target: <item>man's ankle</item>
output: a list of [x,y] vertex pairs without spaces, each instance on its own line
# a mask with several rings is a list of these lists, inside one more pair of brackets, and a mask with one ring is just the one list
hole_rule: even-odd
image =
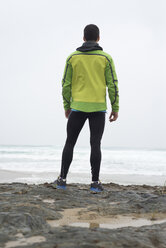
[[92,180],[92,183],[98,183],[100,181],[98,180]]
[[61,176],[59,176],[59,180],[60,179],[64,181],[66,181],[66,178],[65,178]]

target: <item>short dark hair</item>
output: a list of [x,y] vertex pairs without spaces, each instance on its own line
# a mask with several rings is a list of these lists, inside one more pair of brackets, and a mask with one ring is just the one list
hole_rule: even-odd
[[84,29],[84,36],[87,42],[88,41],[92,41],[92,40],[96,41],[98,39],[99,35],[99,29],[96,25],[92,24],[87,25]]

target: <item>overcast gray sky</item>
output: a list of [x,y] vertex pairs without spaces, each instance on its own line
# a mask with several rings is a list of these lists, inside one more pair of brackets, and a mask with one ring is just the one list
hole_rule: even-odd
[[[83,30],[86,25],[92,23],[99,26],[101,39],[99,43],[107,53],[111,55],[114,61],[119,81],[120,107],[118,122],[110,123],[108,119],[111,109],[107,92],[108,115],[106,113],[106,123],[101,146],[144,148],[166,148],[165,128],[166,124],[166,86],[165,82],[166,76],[165,66],[166,62],[166,0],[160,0],[87,0],[64,0],[58,1],[54,0],[0,0],[0,144],[33,145],[63,145],[66,138],[66,128],[67,120],[64,115],[61,91],[61,81],[67,56],[83,43]],[[77,146],[89,146],[89,127],[87,121],[84,126],[77,141]]]

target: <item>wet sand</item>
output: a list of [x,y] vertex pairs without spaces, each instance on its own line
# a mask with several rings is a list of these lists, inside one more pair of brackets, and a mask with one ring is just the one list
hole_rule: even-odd
[[153,214],[137,214],[117,215],[111,216],[107,215],[101,216],[97,213],[94,211],[89,211],[88,208],[75,208],[71,209],[65,209],[64,211],[60,212],[62,214],[62,218],[59,220],[48,220],[47,223],[53,227],[58,227],[67,225],[72,226],[76,226],[92,228],[96,227],[114,229],[123,227],[127,227],[131,226],[138,227],[146,225],[151,225],[158,224],[166,222],[166,214],[156,214],[154,219]]
[[111,183],[103,185],[105,191],[97,194],[90,192],[89,185],[83,184],[68,184],[67,189],[63,190],[56,189],[53,184],[48,183],[37,185],[31,184],[13,183],[9,184],[5,183],[0,185],[0,247],[6,248],[17,247],[25,247],[32,248],[36,247],[45,248],[57,248],[61,247],[66,248],[90,248],[95,247],[99,248],[140,247],[166,247],[166,191],[165,187],[144,185],[130,185],[126,186]]
[[[51,183],[52,182],[57,178],[58,174],[59,173],[53,172],[20,172],[5,170],[0,170],[0,183],[7,183],[18,182],[31,184],[33,183],[38,184],[47,182]],[[164,176],[138,175],[122,175],[116,174],[110,175],[101,173],[100,178],[100,179],[103,183],[107,183],[111,182],[124,185],[128,185],[135,184],[140,185],[145,184],[149,185],[154,186],[158,185],[163,186],[166,181],[166,177]],[[74,183],[72,182],[88,184],[91,182],[91,174],[75,173],[71,173],[69,172],[67,180],[68,183]]]

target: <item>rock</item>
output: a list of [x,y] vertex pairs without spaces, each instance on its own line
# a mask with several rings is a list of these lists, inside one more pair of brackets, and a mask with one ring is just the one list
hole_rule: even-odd
[[[87,248],[99,247],[108,248],[113,247],[117,248],[150,247],[166,247],[166,194],[162,194],[162,187],[153,187],[146,185],[132,185],[124,186],[111,183],[103,185],[106,190],[99,194],[91,194],[87,185],[79,184],[68,184],[66,190],[58,190],[52,187],[52,184],[47,183],[38,185],[30,185],[18,183],[0,184],[0,247],[11,246],[20,242],[24,242],[24,245],[29,248],[33,247],[50,248]],[[106,222],[112,219],[115,223],[115,228],[112,229],[100,227],[102,220]],[[148,219],[152,223],[148,225],[132,226],[132,221],[139,220]],[[124,228],[121,221],[129,217],[130,221],[127,227]],[[49,224],[49,220],[55,222],[54,227]],[[66,209],[71,216],[64,216]],[[77,226],[70,225],[72,220]],[[63,218],[62,226],[60,223]],[[88,227],[80,227],[84,225]]]

